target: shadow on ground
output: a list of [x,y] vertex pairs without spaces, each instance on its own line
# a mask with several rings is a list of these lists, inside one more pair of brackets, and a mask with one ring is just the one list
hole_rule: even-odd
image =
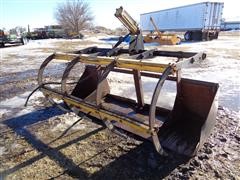
[[[62,114],[63,112],[54,107],[49,107],[51,108],[47,108],[14,118],[6,120],[2,122],[13,130],[19,135],[23,137],[30,145],[40,152],[40,154],[30,159],[0,173],[0,179],[5,177],[47,156],[65,170],[64,172],[56,177],[52,177],[51,179],[59,177],[62,175],[66,174],[74,178],[83,179],[159,179],[163,178],[167,176],[177,167],[181,164],[186,162],[187,160],[181,157],[171,156],[167,157],[163,157],[157,154],[152,144],[146,141],[134,148],[129,150],[121,156],[117,157],[113,157],[113,161],[111,161],[108,165],[104,166],[98,171],[93,174],[89,174],[86,170],[80,167],[79,166],[87,160],[79,164],[74,163],[74,161],[68,157],[63,154],[60,150],[78,142],[89,137],[94,134],[105,129],[105,127],[101,126],[97,129],[83,135],[64,144],[62,144],[57,147],[53,148],[43,142],[25,128],[36,123],[43,122],[51,117]],[[94,160],[94,157],[89,158]]]

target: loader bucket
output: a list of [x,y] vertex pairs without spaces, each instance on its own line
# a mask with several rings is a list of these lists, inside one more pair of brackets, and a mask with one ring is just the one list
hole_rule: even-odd
[[[215,123],[217,108],[217,102],[214,100],[218,89],[218,84],[182,78],[177,87],[178,90],[173,109],[169,114],[168,118],[165,112],[157,110],[154,118],[156,124],[162,123],[158,133],[160,143],[162,147],[176,153],[188,156],[193,156],[203,144],[208,136],[210,135],[210,131],[213,127]],[[142,110],[129,111],[129,108],[133,107],[137,107],[137,103],[129,99],[125,99],[122,97],[112,95],[106,78],[104,81],[104,88],[101,92],[101,108],[109,110],[124,117],[128,117],[130,113],[132,117],[138,117],[142,118],[144,116],[148,119],[148,113],[152,105],[145,105]],[[96,94],[98,85],[98,79],[100,79],[99,70],[94,66],[86,66],[85,71],[71,94],[76,97],[83,99],[87,102],[97,105],[97,98]],[[128,127],[114,123],[117,126],[128,131],[138,134],[138,133]],[[165,120],[161,121],[159,117],[167,117]]]
[[[71,110],[78,115],[85,114],[103,121],[110,130],[114,132],[119,128],[152,141],[156,149],[160,154],[165,155],[169,150],[176,153],[192,157],[203,144],[208,136],[215,122],[217,107],[217,101],[215,100],[219,84],[188,79],[181,78],[181,69],[206,58],[206,54],[202,53],[159,51],[155,50],[143,51],[129,57],[129,53],[128,49],[112,49],[104,48],[90,47],[82,50],[69,53],[59,53],[53,54],[46,59],[40,68],[38,76],[38,81],[40,89],[50,102],[55,105],[61,100]],[[110,72],[125,73],[131,75],[134,81],[136,100],[131,99],[117,95],[111,94],[108,82],[107,77]],[[57,61],[69,61],[63,73],[60,84],[61,88],[53,86],[54,82],[46,82],[42,81],[44,74],[45,68],[52,60]],[[156,105],[157,101],[162,99],[160,93],[165,81],[169,80],[176,83],[177,91],[174,106],[170,110]],[[153,93],[152,100],[150,104],[145,103],[141,77],[143,76],[153,78],[157,78],[158,82]],[[153,57],[164,57],[164,62],[152,61]],[[73,81],[73,75],[76,75],[76,81]],[[72,73],[73,69],[78,70]],[[167,57],[171,57],[168,62]],[[172,60],[176,57],[176,61]],[[58,107],[63,109],[66,107]],[[119,75],[120,79],[123,76]],[[84,65],[84,72],[82,67]]]
[[213,127],[215,123],[216,116],[217,110],[217,102],[215,99],[218,88],[218,84],[214,83],[200,81],[188,79],[181,79],[179,86],[179,91],[177,94],[174,106],[171,114],[167,121],[163,125],[160,129],[159,134],[160,142],[162,146],[175,152],[189,156],[195,155],[198,149],[202,146],[206,139],[210,135],[210,131]]

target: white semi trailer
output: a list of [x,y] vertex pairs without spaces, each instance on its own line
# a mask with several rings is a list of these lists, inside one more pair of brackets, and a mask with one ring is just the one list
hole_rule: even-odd
[[220,30],[222,14],[224,3],[214,2],[205,2],[189,5],[183,6],[169,9],[146,13],[140,15],[140,26],[143,31],[153,31],[154,29],[150,21],[150,17],[153,18],[157,26],[160,31],[166,31],[185,32],[184,36],[185,40],[208,40],[217,39]]

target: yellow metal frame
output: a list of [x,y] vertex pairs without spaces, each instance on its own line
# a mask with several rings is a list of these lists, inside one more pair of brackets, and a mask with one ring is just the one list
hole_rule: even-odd
[[49,96],[52,98],[54,98],[65,101],[67,104],[72,105],[79,108],[83,113],[88,114],[99,119],[103,121],[114,121],[126,126],[134,130],[137,134],[141,134],[142,136],[149,137],[157,133],[157,129],[153,129],[151,130],[149,126],[142,124],[125,117],[117,115],[109,111],[104,110],[96,107],[96,106],[90,104],[83,101],[79,102],[79,101],[74,99],[69,96],[65,96],[61,94],[61,93],[54,90],[49,90],[46,88],[41,88],[41,89],[45,96]]
[[166,68],[171,64],[171,65],[174,71],[175,69],[175,65],[177,64],[172,63],[162,64],[154,62],[148,62],[139,60],[120,58],[122,57],[108,57],[94,56],[83,54],[78,55],[74,54],[66,53],[55,53],[53,59],[64,60],[70,61],[76,58],[79,58],[79,61],[83,63],[97,65],[107,65],[111,63],[112,61],[116,61],[116,67],[121,68],[133,69],[141,71],[148,71],[152,72],[163,73]]

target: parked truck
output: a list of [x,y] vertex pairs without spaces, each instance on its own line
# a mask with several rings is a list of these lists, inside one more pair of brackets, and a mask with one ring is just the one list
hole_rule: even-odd
[[4,47],[6,43],[7,44],[21,44],[23,45],[27,43],[27,38],[23,35],[22,35],[15,33],[7,32],[3,30],[0,29],[0,47]]
[[222,14],[224,3],[214,2],[205,2],[189,5],[183,6],[169,9],[146,13],[140,15],[140,26],[143,31],[154,31],[153,27],[150,21],[149,22],[150,17],[154,18],[155,22],[157,26],[160,31],[166,31],[185,32],[184,39],[188,41],[191,40],[208,40],[217,39],[220,31],[221,22]]

